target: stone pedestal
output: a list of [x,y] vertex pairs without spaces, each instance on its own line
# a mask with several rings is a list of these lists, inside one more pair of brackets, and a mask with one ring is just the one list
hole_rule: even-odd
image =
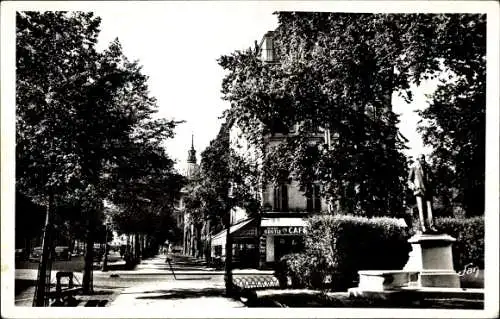
[[407,287],[409,282],[413,280],[417,280],[419,272],[417,271],[414,272],[402,270],[364,270],[358,272],[359,276],[359,283],[357,288],[362,290],[371,291],[384,291],[398,289],[405,287]]
[[412,272],[419,272],[417,281],[410,281],[408,286],[415,287],[436,287],[459,288],[460,284],[459,275],[453,270],[452,245],[455,239],[447,234],[418,234],[407,240],[412,246],[408,262],[402,270]]

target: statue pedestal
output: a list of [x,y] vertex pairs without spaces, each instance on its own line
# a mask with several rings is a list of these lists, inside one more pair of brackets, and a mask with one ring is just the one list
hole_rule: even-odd
[[460,284],[459,275],[453,270],[452,245],[455,239],[447,234],[417,234],[407,241],[412,245],[412,251],[410,252],[409,259],[403,270],[411,272],[420,272],[417,281],[410,281],[408,285],[411,287],[436,287],[459,288]]
[[412,250],[409,255],[409,259],[403,270],[363,270],[358,272],[359,276],[359,282],[358,287],[349,289],[349,293],[353,295],[362,295],[368,293],[379,293],[386,294],[411,290],[460,288],[460,279],[458,274],[453,270],[452,245],[455,239],[447,234],[418,234],[407,240],[412,246]]

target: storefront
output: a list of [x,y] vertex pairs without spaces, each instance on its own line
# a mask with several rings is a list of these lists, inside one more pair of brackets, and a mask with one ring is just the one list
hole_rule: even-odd
[[[284,255],[302,251],[304,247],[304,238],[306,222],[304,218],[298,217],[262,217],[259,225],[257,219],[251,219],[245,220],[235,225],[231,226],[230,231],[233,242],[233,259],[235,268],[265,268],[270,267]],[[211,257],[222,262],[226,259],[225,246],[227,232],[224,230],[211,237]]]
[[[258,267],[258,228],[257,230],[258,221],[254,219],[247,219],[230,227],[230,232],[233,243],[232,247],[233,261],[233,268],[254,268]],[[211,257],[223,261],[225,260],[226,252],[226,240],[227,232],[225,229],[211,237]]]
[[261,231],[262,235],[260,238],[260,266],[269,266],[273,264],[286,254],[298,252],[302,251],[304,247],[304,238],[306,222],[303,218],[297,217],[263,217],[261,221]]

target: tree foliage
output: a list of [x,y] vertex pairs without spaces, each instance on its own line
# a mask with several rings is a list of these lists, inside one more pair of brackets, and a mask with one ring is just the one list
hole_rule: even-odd
[[484,211],[485,148],[486,108],[486,15],[461,15],[447,18],[444,31],[436,41],[444,44],[444,65],[452,77],[452,81],[443,81],[432,96],[430,106],[419,113],[423,120],[419,128],[423,135],[424,143],[431,146],[433,150],[431,155],[438,185],[438,190],[447,209],[452,210],[453,206],[462,207],[469,216],[483,215]]
[[173,163],[161,146],[164,139],[173,137],[173,130],[178,122],[154,118],[157,108],[156,100],[149,95],[146,76],[142,73],[140,65],[127,59],[118,40],[113,41],[106,50],[100,52],[96,50],[100,19],[91,13],[77,12],[17,12],[16,130],[16,183],[19,190],[40,203],[47,204],[49,198],[54,198],[54,204],[62,206],[54,211],[85,233],[90,253],[86,261],[86,272],[91,271],[93,239],[97,228],[102,226],[104,210],[103,201],[107,199],[123,208],[121,222],[136,226],[126,229],[132,231],[155,231],[151,226],[160,213],[168,215],[170,211],[165,204],[177,189],[180,178],[173,170]]
[[229,134],[229,125],[224,123],[215,139],[211,141],[209,146],[201,153],[201,170],[190,183],[186,198],[186,208],[193,216],[194,221],[198,223],[206,219],[210,219],[213,225],[226,224],[225,219],[230,213],[233,208],[238,207],[245,208],[250,215],[257,212],[259,205],[258,198],[255,191],[257,183],[256,176],[256,171],[254,167],[239,155],[230,147]]
[[[228,73],[222,84],[222,94],[232,104],[225,118],[237,122],[252,142],[262,147],[266,158],[264,170],[271,179],[281,178],[279,172],[288,172],[289,176],[297,178],[303,186],[314,180],[322,183],[324,194],[328,199],[340,200],[343,211],[365,215],[397,215],[402,211],[406,189],[407,161],[402,152],[406,139],[397,131],[398,116],[391,111],[391,98],[394,91],[411,101],[410,85],[440,74],[440,60],[453,56],[445,63],[458,64],[461,57],[470,54],[457,50],[464,47],[442,34],[462,31],[470,26],[450,23],[459,15],[405,14],[383,14],[278,12],[279,27],[273,32],[275,62],[260,61],[258,48],[235,52],[220,58],[219,63]],[[268,151],[264,150],[266,142],[261,138],[278,127],[289,128],[300,123],[297,134],[289,134],[284,144]],[[332,138],[331,142],[310,138],[319,128],[328,129]],[[452,31],[453,27],[462,27],[457,30]]]

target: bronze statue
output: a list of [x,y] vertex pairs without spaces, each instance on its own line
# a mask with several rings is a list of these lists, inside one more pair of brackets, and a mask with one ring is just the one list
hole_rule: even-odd
[[431,183],[430,170],[425,160],[425,155],[421,154],[415,164],[411,167],[409,177],[409,185],[416,197],[416,200],[419,213],[419,217],[422,233],[437,233],[438,231],[434,226],[432,212],[432,187]]

